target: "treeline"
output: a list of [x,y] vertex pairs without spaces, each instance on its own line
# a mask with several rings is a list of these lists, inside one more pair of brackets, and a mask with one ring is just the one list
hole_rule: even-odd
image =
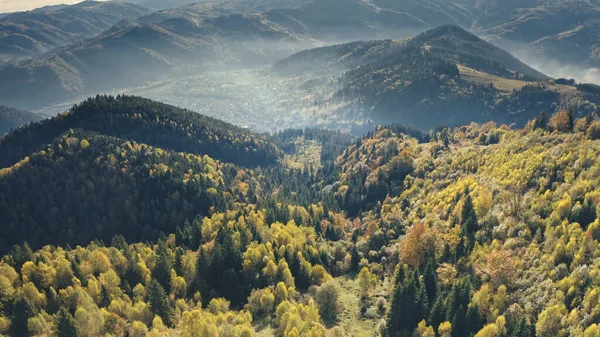
[[279,150],[266,137],[210,117],[146,99],[132,96],[103,96],[99,95],[75,106],[67,112],[50,119],[18,129],[0,139],[0,152],[4,153],[0,160],[0,167],[8,167],[29,155],[38,151],[52,140],[70,129],[82,129],[180,152],[208,155],[213,158],[246,166],[270,165],[276,163],[280,155]]

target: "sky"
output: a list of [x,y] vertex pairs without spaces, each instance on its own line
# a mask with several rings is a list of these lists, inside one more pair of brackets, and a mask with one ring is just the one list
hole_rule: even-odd
[[30,10],[41,7],[50,5],[65,4],[73,4],[81,1],[79,0],[0,0],[0,13],[1,13]]

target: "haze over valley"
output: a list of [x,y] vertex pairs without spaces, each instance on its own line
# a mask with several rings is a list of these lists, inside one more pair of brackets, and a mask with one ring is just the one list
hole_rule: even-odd
[[600,337],[600,34],[599,0],[204,0],[138,0],[86,1],[68,4],[0,1],[0,21],[0,337]]

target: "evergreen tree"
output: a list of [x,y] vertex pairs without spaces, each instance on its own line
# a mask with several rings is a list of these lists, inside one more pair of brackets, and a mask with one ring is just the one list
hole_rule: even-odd
[[473,203],[471,196],[467,193],[461,212],[461,219],[463,234],[471,238],[478,229],[478,222]]
[[152,279],[158,281],[164,290],[168,293],[170,293],[171,289],[170,279],[171,275],[171,270],[173,267],[173,262],[169,250],[166,245],[165,241],[161,239],[158,244],[158,247],[156,252],[157,258],[156,264],[152,271]]
[[358,271],[359,266],[361,258],[357,248],[355,244],[354,246],[351,253],[351,258],[350,265],[351,271],[356,272]]
[[196,274],[193,281],[192,287],[190,287],[191,293],[199,292],[202,297],[202,301],[208,304],[209,296],[208,286],[206,278],[210,271],[210,261],[208,253],[204,247],[200,246],[196,262]]
[[542,111],[540,115],[541,116],[539,116],[535,118],[533,128],[536,129],[541,129],[546,130],[548,125],[549,119],[548,115],[547,115],[546,111]]
[[431,307],[429,321],[431,326],[438,328],[441,323],[442,323],[446,321],[446,316],[444,299],[443,296],[438,296],[438,297]]
[[424,272],[423,279],[427,296],[428,303],[433,304],[436,299],[438,291],[438,286],[437,273],[435,269],[433,259],[429,259],[429,261],[426,266]]
[[60,312],[58,314],[55,322],[56,326],[57,337],[79,337],[80,334],[76,326],[73,318],[69,312],[65,308],[61,308]]
[[158,281],[152,280],[149,286],[148,291],[148,299],[150,307],[153,313],[161,318],[166,325],[171,326],[172,318],[172,314],[173,316],[171,305],[170,307],[168,296],[164,289]]
[[467,324],[466,313],[464,306],[461,305],[456,312],[452,321],[452,330],[451,337],[464,337],[469,336],[469,328]]
[[32,315],[32,309],[29,305],[24,298],[19,298],[13,305],[13,314],[11,318],[11,324],[10,326],[11,336],[16,337],[26,337],[30,336],[27,324],[29,319]]

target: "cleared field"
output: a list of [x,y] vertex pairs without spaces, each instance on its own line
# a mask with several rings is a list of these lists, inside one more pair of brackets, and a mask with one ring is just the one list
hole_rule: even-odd
[[522,88],[528,84],[532,84],[535,82],[529,82],[518,80],[507,79],[493,75],[473,69],[461,65],[457,65],[462,79],[475,83],[480,84],[487,85],[491,84],[497,89],[508,93]]

